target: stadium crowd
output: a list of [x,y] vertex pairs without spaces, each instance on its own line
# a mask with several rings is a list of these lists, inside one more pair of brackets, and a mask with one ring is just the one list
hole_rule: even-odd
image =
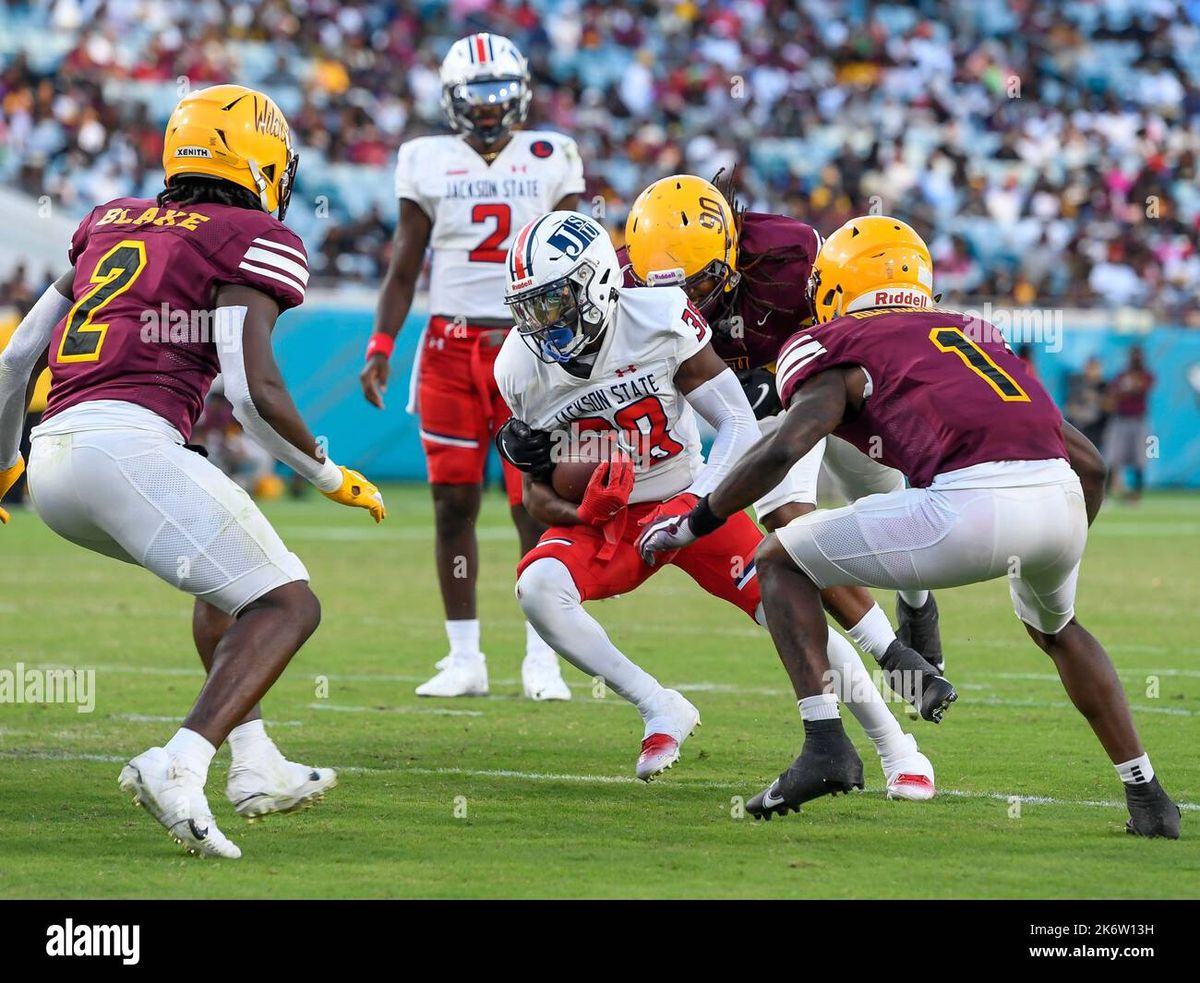
[[736,182],[747,205],[794,214],[827,231],[866,208],[897,214],[931,235],[941,288],[953,297],[978,296],[1020,305],[1137,307],[1173,323],[1200,325],[1199,295],[1200,0],[1110,0],[869,3],[864,0],[684,0],[680,3],[465,0],[404,3],[309,0],[57,0],[41,3],[0,0],[0,179],[33,195],[47,194],[75,213],[122,192],[154,193],[163,122],[184,87],[234,80],[266,89],[279,101],[300,137],[302,162],[291,222],[307,239],[323,282],[380,282],[395,213],[390,170],[399,142],[441,127],[437,63],[453,38],[480,28],[509,34],[530,58],[536,93],[532,122],[575,135],[583,155],[592,203],[616,232],[637,192],[656,177],[682,169],[707,176],[738,163]]

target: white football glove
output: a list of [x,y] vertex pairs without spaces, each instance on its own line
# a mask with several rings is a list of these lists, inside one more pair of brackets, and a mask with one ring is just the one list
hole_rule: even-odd
[[637,547],[644,562],[650,566],[655,566],[657,558],[654,554],[678,550],[691,544],[699,538],[692,530],[689,520],[690,512],[682,515],[666,516],[648,524],[637,541]]

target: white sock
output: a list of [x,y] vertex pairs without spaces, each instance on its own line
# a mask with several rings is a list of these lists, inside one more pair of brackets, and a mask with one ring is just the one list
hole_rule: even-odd
[[217,749],[206,739],[196,732],[186,728],[180,728],[164,747],[167,752],[178,759],[189,770],[198,774],[203,782],[207,780],[208,769]]
[[922,608],[927,602],[929,595],[929,590],[902,590],[897,592],[899,596],[909,607],[916,608]]
[[517,583],[517,593],[522,609],[539,636],[557,653],[589,676],[602,678],[607,686],[637,707],[645,720],[655,713],[655,699],[663,689],[658,681],[622,654],[611,642],[601,625],[583,609],[580,595],[567,568],[561,561],[547,557],[536,560],[523,571]]
[[858,653],[838,632],[830,628],[827,652],[835,683],[835,693],[862,727],[882,758],[899,752],[905,733],[884,701]]
[[258,719],[237,726],[230,733],[228,740],[233,762],[237,763],[252,760],[271,750],[277,750],[267,734],[262,720]]
[[553,648],[544,641],[532,624],[526,621],[526,658],[538,660],[555,661],[557,656]]
[[1140,757],[1114,765],[1117,772],[1122,781],[1127,784],[1140,784],[1150,782],[1154,776],[1154,772],[1147,754],[1143,753]]
[[[858,623],[847,630],[852,640],[863,650],[877,659],[881,659],[897,636],[886,614],[878,604],[874,604]],[[835,634],[831,629],[830,635]]]
[[445,627],[450,646],[450,655],[473,659],[481,657],[480,644],[480,623],[478,619],[446,620]]
[[809,721],[839,719],[838,697],[833,694],[821,694],[804,698],[797,701],[802,720]]

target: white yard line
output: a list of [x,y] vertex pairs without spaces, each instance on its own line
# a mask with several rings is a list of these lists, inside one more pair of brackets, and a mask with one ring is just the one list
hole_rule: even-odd
[[[604,785],[645,785],[632,776],[584,775],[493,769],[480,770],[455,767],[435,768],[407,767],[341,766],[336,769],[345,774],[404,774],[435,777],[454,777]],[[1015,798],[1023,804],[1056,806],[1124,809],[1125,803],[1114,800],[1079,800],[991,791],[939,789],[938,796],[972,799],[985,799],[1008,803]],[[0,759],[114,763],[124,763],[128,758],[114,755],[70,753],[51,750],[9,751],[0,750]],[[720,789],[735,793],[747,791],[744,786],[727,782],[678,780],[674,776],[654,783],[655,787]],[[1200,803],[1178,803],[1183,811],[1200,811]],[[881,794],[881,789],[870,789],[867,794]]]

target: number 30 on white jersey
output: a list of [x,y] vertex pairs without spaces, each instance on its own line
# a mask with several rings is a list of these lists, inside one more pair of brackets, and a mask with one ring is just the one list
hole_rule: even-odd
[[399,150],[395,181],[397,198],[414,201],[432,220],[431,314],[453,317],[509,319],[509,312],[504,303],[506,253],[516,232],[535,217],[554,209],[564,197],[582,193],[585,187],[581,160],[574,140],[552,131],[518,131],[490,165],[459,136],[453,135],[424,136],[404,143]]

